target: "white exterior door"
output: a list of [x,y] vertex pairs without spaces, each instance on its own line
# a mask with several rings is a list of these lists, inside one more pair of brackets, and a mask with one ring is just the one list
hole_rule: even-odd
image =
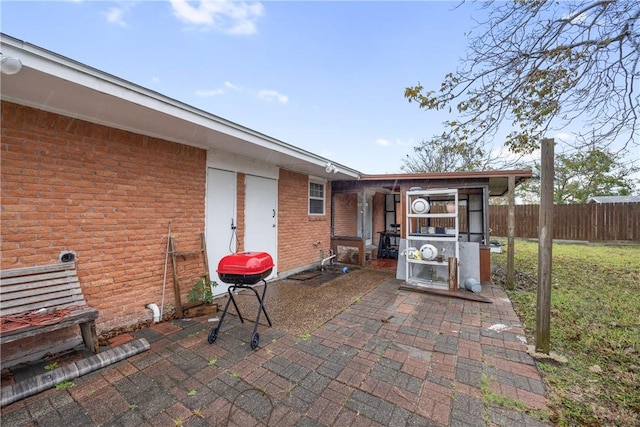
[[364,215],[365,219],[365,244],[370,246],[373,242],[373,236],[372,238],[373,230],[373,194],[367,192],[366,197],[363,202],[363,195],[361,194],[358,195],[358,212],[359,212],[357,225],[358,231],[357,237],[362,237],[362,221]]
[[[277,221],[278,217],[277,204],[277,180],[250,175],[246,175],[245,190],[245,230],[244,247],[245,251],[266,252],[273,258],[274,263],[277,263]],[[277,268],[274,266],[273,272],[267,279],[276,278]]]
[[210,278],[219,284],[213,290],[215,295],[226,293],[229,285],[222,282],[216,272],[220,259],[236,251],[236,235],[234,227],[236,226],[236,173],[214,168],[207,168],[206,220],[206,241]]

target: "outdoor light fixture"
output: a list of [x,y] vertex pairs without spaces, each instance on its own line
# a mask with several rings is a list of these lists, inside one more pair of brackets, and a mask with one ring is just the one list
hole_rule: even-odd
[[327,162],[325,169],[326,173],[332,173],[330,172],[337,173],[338,171],[338,170],[331,162]]
[[19,59],[5,56],[0,53],[1,58],[0,61],[0,72],[3,74],[10,75],[17,74],[22,68],[22,63]]

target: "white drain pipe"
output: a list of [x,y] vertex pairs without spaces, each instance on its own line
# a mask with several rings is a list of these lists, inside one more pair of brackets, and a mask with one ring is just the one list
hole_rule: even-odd
[[160,321],[160,310],[156,303],[146,304],[146,308],[149,308],[153,313],[153,317],[154,323],[156,323]]
[[336,255],[335,254],[334,255],[332,250],[330,250],[330,256],[323,259],[322,259],[320,267],[322,271],[323,269],[324,271],[324,266],[325,262],[329,261],[335,258]]

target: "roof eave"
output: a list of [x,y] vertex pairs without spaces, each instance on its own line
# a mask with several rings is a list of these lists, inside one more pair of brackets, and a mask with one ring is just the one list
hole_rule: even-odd
[[[269,162],[285,169],[333,180],[338,179],[359,179],[361,173],[351,168],[189,105],[78,62],[1,33],[2,55],[16,57],[23,62],[23,70],[15,75],[2,77],[1,96],[3,100],[165,140],[206,149],[222,150],[243,156]],[[326,168],[329,163],[335,168]]]

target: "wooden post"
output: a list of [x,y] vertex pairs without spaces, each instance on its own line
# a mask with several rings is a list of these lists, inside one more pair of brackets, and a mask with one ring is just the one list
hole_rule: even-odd
[[361,245],[362,247],[361,266],[364,267],[366,266],[366,253],[367,249],[366,238],[366,232],[367,226],[366,222],[367,212],[367,204],[366,189],[363,189],[361,194],[362,200],[362,209],[360,213],[361,217],[361,241],[362,239]]
[[448,289],[451,291],[458,291],[458,265],[457,258],[453,257],[449,257],[447,261],[448,261]]
[[200,239],[201,241],[201,246],[203,266],[203,271],[207,281],[211,281],[210,274],[208,260],[208,256],[206,248],[206,238],[205,233],[201,233]]
[[515,253],[514,249],[515,233],[515,175],[509,175],[508,180],[508,206],[507,229],[507,272],[506,281],[508,289],[515,289],[515,263],[514,259]]
[[541,145],[541,158],[539,230],[538,271],[537,303],[536,310],[536,351],[542,353],[549,354],[550,344],[550,317],[552,262],[554,187],[554,139],[543,139]]
[[183,318],[183,308],[181,302],[180,288],[179,283],[176,258],[175,243],[173,237],[169,236],[169,251],[171,255],[172,259],[172,271],[174,286],[175,302],[176,318],[181,319]]

